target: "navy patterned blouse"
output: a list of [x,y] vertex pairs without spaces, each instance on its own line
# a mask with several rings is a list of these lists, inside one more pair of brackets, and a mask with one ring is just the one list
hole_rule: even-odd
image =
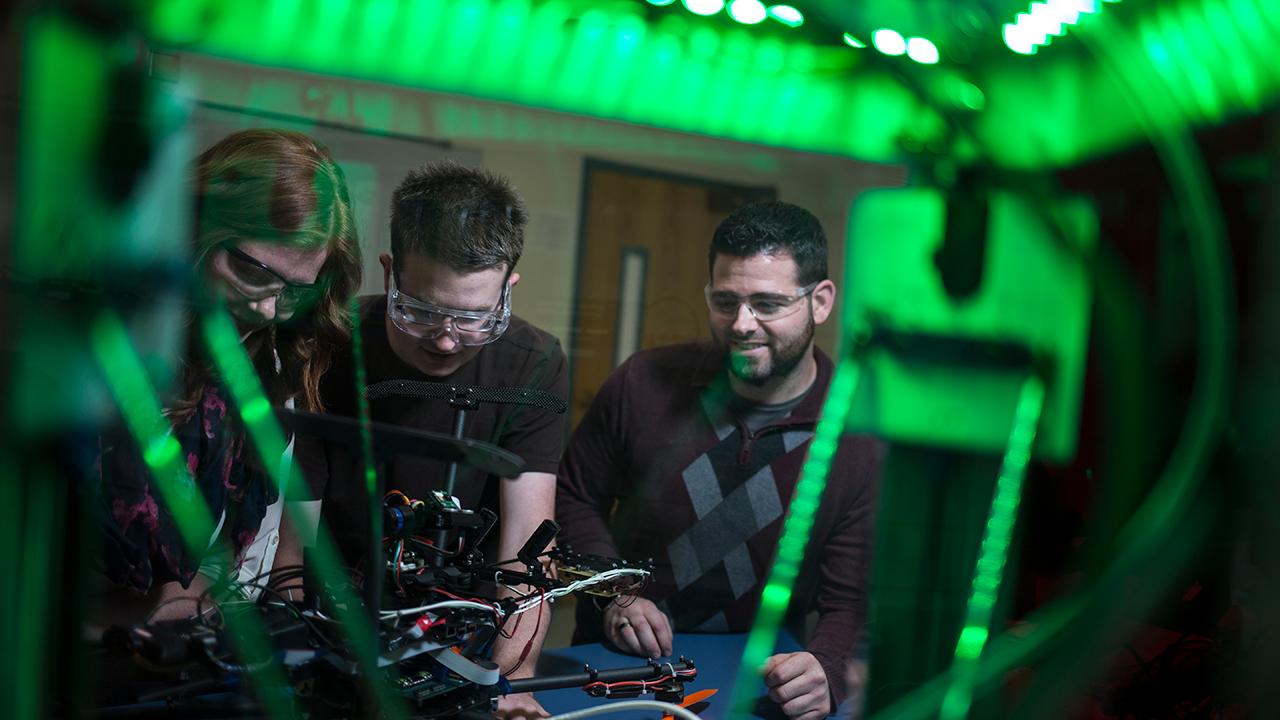
[[[143,594],[158,584],[174,580],[188,588],[208,550],[190,553],[182,541],[181,534],[134,441],[126,435],[102,438],[98,463],[105,542],[103,561],[106,575],[113,582]],[[267,508],[279,495],[248,443],[243,429],[217,386],[206,386],[201,401],[189,418],[172,431],[182,450],[191,479],[205,499],[215,524],[222,520],[217,540],[230,546],[235,560],[229,569],[234,572],[247,548],[253,543]]]

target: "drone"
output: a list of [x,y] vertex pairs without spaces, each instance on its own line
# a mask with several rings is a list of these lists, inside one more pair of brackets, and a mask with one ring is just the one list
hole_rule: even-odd
[[[689,658],[616,669],[583,668],[581,673],[508,679],[517,666],[502,669],[488,659],[495,638],[511,633],[522,622],[542,623],[549,604],[566,595],[588,595],[623,602],[643,590],[653,564],[579,553],[568,547],[550,547],[560,526],[544,519],[512,561],[487,562],[480,547],[498,522],[494,511],[465,509],[448,491],[435,491],[419,499],[393,489],[381,495],[382,518],[374,572],[351,573],[350,586],[364,600],[358,610],[372,621],[376,662],[358,653],[341,618],[340,594],[327,587],[311,588],[300,603],[269,588],[266,577],[217,585],[203,595],[194,618],[109,628],[102,639],[109,658],[129,658],[133,678],[98,714],[105,717],[166,716],[237,717],[265,712],[261,678],[270,675],[282,684],[269,699],[291,717],[312,718],[369,717],[474,718],[491,716],[500,695],[578,687],[593,697],[612,699],[652,694],[656,700],[679,703],[686,684],[697,679],[697,668]],[[374,425],[384,447],[404,447],[486,467],[504,452],[477,441]],[[342,422],[296,412],[287,422],[294,431],[346,438]],[[244,614],[253,614],[266,633],[266,647],[251,655],[231,629]],[[272,582],[309,575],[301,566],[274,569]],[[255,600],[242,599],[249,588],[260,590]],[[258,693],[247,691],[256,681]]]

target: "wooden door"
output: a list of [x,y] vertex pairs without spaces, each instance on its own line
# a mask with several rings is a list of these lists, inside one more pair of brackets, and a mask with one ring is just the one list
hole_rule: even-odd
[[576,305],[570,354],[572,365],[572,421],[575,427],[608,374],[634,350],[705,338],[708,334],[708,314],[702,294],[708,279],[707,250],[716,226],[734,209],[750,202],[774,198],[777,192],[771,187],[737,186],[588,160],[584,172],[585,187],[581,227]]

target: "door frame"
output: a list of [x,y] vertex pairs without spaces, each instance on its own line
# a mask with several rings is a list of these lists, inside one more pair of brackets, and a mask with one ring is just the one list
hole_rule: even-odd
[[575,353],[579,345],[581,327],[580,318],[582,277],[586,246],[587,219],[591,200],[591,172],[600,170],[617,172],[643,178],[651,178],[713,188],[724,188],[736,191],[766,195],[773,199],[778,198],[776,185],[753,185],[723,181],[711,178],[657,169],[590,156],[583,159],[578,217],[578,225],[571,298],[572,306],[569,333],[569,346],[565,349],[568,362],[570,405],[575,395]]

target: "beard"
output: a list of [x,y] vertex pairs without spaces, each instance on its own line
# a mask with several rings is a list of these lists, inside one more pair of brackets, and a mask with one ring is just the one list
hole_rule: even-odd
[[[799,365],[809,350],[815,333],[815,324],[811,314],[805,313],[806,319],[803,326],[789,335],[769,336],[762,328],[759,334],[765,336],[762,341],[757,335],[747,336],[735,335],[730,328],[720,332],[713,328],[713,337],[718,347],[728,354],[729,370],[732,375],[745,383],[755,386],[762,386],[775,379],[788,377]],[[734,342],[762,342],[768,351],[764,358],[750,358],[736,352],[733,346]]]

